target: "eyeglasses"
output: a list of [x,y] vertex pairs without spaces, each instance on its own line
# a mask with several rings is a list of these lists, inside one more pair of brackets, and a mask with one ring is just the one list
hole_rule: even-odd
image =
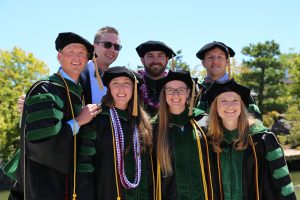
[[186,94],[188,89],[184,87],[180,87],[182,88],[176,88],[178,89],[172,88],[165,88],[165,91],[166,95],[175,95],[176,92],[178,95],[184,95]]
[[116,51],[120,51],[122,48],[122,46],[118,44],[114,44],[110,42],[105,41],[103,42],[99,41],[98,43],[97,41],[97,44],[102,43],[104,47],[104,48],[109,49],[113,46],[114,46],[114,50]]
[[209,56],[211,57],[206,57],[205,60],[209,62],[211,62],[215,60],[219,62],[226,60],[226,57],[222,56]]

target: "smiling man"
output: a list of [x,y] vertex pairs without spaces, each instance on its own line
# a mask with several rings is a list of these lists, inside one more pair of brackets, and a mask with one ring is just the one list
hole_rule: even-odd
[[[207,75],[203,80],[198,83],[199,89],[198,94],[196,98],[196,106],[202,110],[207,112],[209,108],[205,92],[214,82],[223,83],[229,81],[229,75],[226,70],[227,67],[230,68],[230,60],[229,62],[230,57],[234,57],[235,53],[233,49],[221,42],[214,41],[205,45],[197,52],[196,57],[200,59],[204,68],[206,69]],[[248,109],[249,112],[259,119],[261,118],[260,110],[255,103],[254,99],[250,95],[250,103]]]
[[[59,34],[55,41],[56,50],[58,51],[57,57],[61,66],[57,72],[46,79],[35,82],[26,95],[21,131],[20,158],[15,160],[18,164],[18,168],[16,174],[16,183],[11,192],[10,199],[29,199],[36,200],[65,199],[67,195],[71,198],[73,185],[73,156],[73,141],[74,135],[78,134],[81,126],[89,122],[100,112],[98,106],[94,104],[84,106],[82,96],[83,90],[79,82],[79,78],[88,61],[93,56],[94,46],[82,37],[72,32],[68,32]],[[77,163],[79,168],[81,163]]]
[[145,109],[152,117],[157,113],[159,105],[159,95],[156,91],[157,86],[160,82],[167,74],[166,68],[169,60],[176,55],[171,48],[164,43],[159,41],[148,41],[141,44],[136,48],[136,50],[144,66],[144,70],[139,70],[138,73],[143,77],[144,83],[140,88],[140,92],[144,103]]
[[93,61],[89,61],[86,67],[82,73],[80,79],[81,84],[83,85],[84,91],[84,95],[86,103],[97,103],[97,104],[101,103],[102,97],[107,93],[107,87],[103,86],[102,79],[103,74],[109,67],[117,58],[122,47],[121,44],[118,31],[113,27],[107,26],[103,27],[96,32],[94,39],[94,45],[96,57],[96,61],[97,69]]

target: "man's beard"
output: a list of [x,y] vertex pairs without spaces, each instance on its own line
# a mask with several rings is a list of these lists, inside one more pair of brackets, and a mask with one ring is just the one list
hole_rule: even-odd
[[153,65],[153,63],[148,66],[150,67],[146,67],[145,65],[145,70],[147,74],[153,77],[157,77],[161,76],[164,72],[166,68],[166,64],[164,67],[161,63],[154,63]]

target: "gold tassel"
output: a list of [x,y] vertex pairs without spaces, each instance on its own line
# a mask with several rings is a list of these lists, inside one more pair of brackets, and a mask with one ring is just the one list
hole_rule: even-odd
[[93,61],[95,69],[97,81],[100,89],[103,90],[104,88],[102,81],[100,77],[99,70],[98,68],[96,58],[94,53],[93,60]]
[[194,102],[195,94],[195,84],[194,80],[192,80],[193,84],[192,88],[192,92],[189,108],[189,114],[187,115],[191,116],[193,113]]
[[134,116],[138,116],[138,107],[137,102],[138,94],[137,90],[138,86],[137,88],[138,81],[135,75],[134,76],[135,80],[134,87],[134,95],[133,93],[134,97],[133,108],[132,115]]

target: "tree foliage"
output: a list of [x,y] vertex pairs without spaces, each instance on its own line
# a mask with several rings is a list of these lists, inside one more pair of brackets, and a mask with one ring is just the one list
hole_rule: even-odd
[[283,81],[285,76],[285,70],[281,64],[279,60],[280,53],[279,46],[275,41],[267,41],[264,43],[251,44],[242,49],[243,54],[250,58],[247,60],[243,60],[242,66],[243,68],[240,78],[243,83],[251,88],[257,95],[258,105],[263,114],[273,110],[276,110],[281,113],[285,111],[287,108],[286,98],[283,98],[286,91],[286,89]]
[[17,110],[17,100],[21,94],[25,93],[32,83],[49,73],[49,69],[43,61],[36,59],[32,53],[27,53],[19,48],[15,47],[10,51],[0,50],[0,101],[1,103],[0,110],[0,161],[6,161],[14,153],[16,149],[19,145],[19,130],[18,126],[20,118],[20,115]]

